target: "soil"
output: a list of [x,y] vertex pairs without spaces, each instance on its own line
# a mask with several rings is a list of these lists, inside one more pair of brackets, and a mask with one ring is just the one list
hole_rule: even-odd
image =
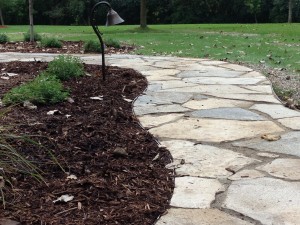
[[[100,66],[92,65],[84,65],[87,75],[81,78],[64,82],[64,87],[70,90],[71,95],[69,100],[58,104],[47,106],[38,106],[36,110],[31,110],[19,105],[11,107],[0,107],[0,112],[5,112],[0,118],[0,138],[5,133],[20,135],[27,139],[6,138],[7,142],[41,170],[43,181],[38,181],[28,174],[0,171],[0,175],[9,179],[11,183],[7,181],[4,186],[5,206],[0,206],[0,224],[2,219],[9,219],[25,224],[43,225],[50,224],[58,225],[62,224],[69,225],[123,224],[148,225],[155,223],[156,219],[165,212],[168,207],[174,186],[173,171],[165,169],[165,165],[171,162],[171,156],[165,148],[159,147],[155,139],[145,130],[141,127],[132,110],[132,103],[129,99],[133,100],[143,92],[147,85],[146,79],[134,70],[109,67],[106,81],[102,82]],[[11,88],[31,80],[48,67],[46,62],[10,62],[0,64],[1,74],[16,72],[17,76],[7,76],[9,79],[0,79],[0,98]],[[68,202],[52,202],[64,195],[71,195],[75,198]],[[46,115],[51,110],[59,110],[52,115]],[[90,99],[97,96],[99,100]],[[55,155],[55,161],[50,155]]]

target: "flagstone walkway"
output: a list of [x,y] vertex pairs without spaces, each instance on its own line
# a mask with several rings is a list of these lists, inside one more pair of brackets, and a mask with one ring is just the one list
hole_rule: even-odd
[[[108,65],[130,68],[137,70],[147,77],[149,84],[143,95],[136,99],[134,103],[134,111],[143,127],[147,128],[171,153],[174,159],[167,167],[175,170],[175,188],[168,212],[157,221],[156,225],[243,225],[254,224],[277,225],[300,225],[300,112],[287,109],[281,103],[273,94],[270,82],[261,74],[245,67],[224,62],[201,59],[166,57],[156,57],[125,55],[112,55],[107,57]],[[2,53],[0,57],[0,61],[23,60],[21,61],[40,60],[47,61],[52,60],[53,55],[39,54]],[[99,56],[83,55],[79,56],[87,63],[97,64],[101,61]]]

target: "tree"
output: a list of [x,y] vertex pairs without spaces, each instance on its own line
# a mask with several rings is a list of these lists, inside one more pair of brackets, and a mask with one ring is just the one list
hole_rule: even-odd
[[261,9],[262,0],[245,0],[245,4],[248,8],[249,13],[253,14],[254,16],[255,21],[256,23],[258,22],[257,19],[257,14],[260,13]]
[[147,28],[147,7],[146,3],[147,5],[147,0],[141,0],[140,9],[140,27],[143,29]]
[[292,23],[293,15],[293,0],[289,0],[288,5],[288,23]]
[[0,0],[0,15],[1,25],[4,26],[5,25],[3,15],[3,9],[8,6],[10,2],[6,0]]
[[33,17],[33,0],[29,0],[29,14],[30,30],[30,42],[33,42],[34,40],[34,32]]

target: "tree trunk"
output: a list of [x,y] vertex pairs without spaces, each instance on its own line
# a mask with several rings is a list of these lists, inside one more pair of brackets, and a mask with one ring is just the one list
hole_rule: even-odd
[[30,42],[34,42],[34,32],[33,17],[33,0],[29,0],[29,13],[30,29]]
[[140,27],[144,29],[145,28],[147,28],[147,10],[146,1],[148,0],[141,0],[140,11]]
[[293,0],[289,0],[288,5],[289,12],[288,13],[288,23],[292,23],[293,13]]
[[0,9],[0,13],[1,25],[4,26],[5,25],[4,22],[2,11],[1,7]]

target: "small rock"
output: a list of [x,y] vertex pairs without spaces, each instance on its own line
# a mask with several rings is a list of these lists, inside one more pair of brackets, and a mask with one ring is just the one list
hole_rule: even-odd
[[9,80],[9,77],[1,76],[0,78],[4,80]]
[[128,156],[128,153],[127,153],[125,148],[117,147],[118,148],[114,149],[113,154],[117,156]]
[[281,139],[281,136],[277,135],[267,134],[265,134],[260,137],[263,139],[269,141],[276,141]]
[[74,198],[74,196],[66,194],[67,195],[62,195],[62,196],[53,201],[53,203],[60,202],[68,202],[73,200]]
[[90,99],[94,100],[98,100],[102,101],[103,100],[103,96],[98,96],[94,97],[90,97]]
[[23,106],[28,109],[32,110],[36,110],[37,108],[37,106],[36,106],[30,102],[28,101],[24,101]]
[[75,102],[74,99],[73,99],[69,97],[68,99],[67,97],[67,101],[72,104],[73,103]]
[[58,110],[50,110],[52,111],[48,111],[47,114],[48,115],[55,115],[60,114],[62,113]]

